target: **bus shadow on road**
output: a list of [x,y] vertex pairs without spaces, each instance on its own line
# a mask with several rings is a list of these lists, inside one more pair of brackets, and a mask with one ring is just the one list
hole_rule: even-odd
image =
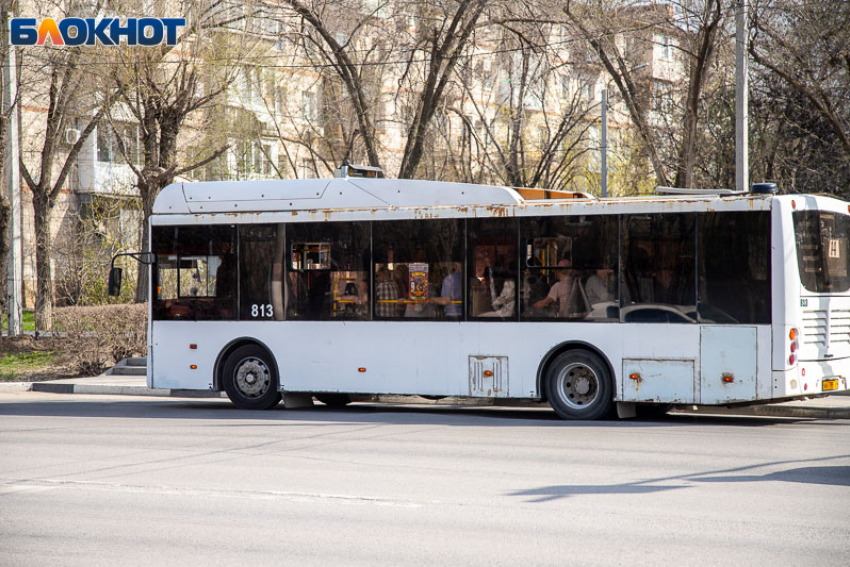
[[216,420],[224,424],[235,421],[257,425],[296,423],[300,422],[418,424],[458,426],[521,426],[617,428],[622,427],[634,428],[711,425],[758,427],[812,420],[807,418],[775,418],[771,417],[695,415],[678,414],[621,420],[615,418],[597,421],[563,421],[550,409],[543,407],[523,407],[444,405],[403,405],[384,403],[355,403],[343,408],[333,408],[320,404],[308,408],[286,409],[282,406],[266,411],[240,410],[225,400],[194,400],[149,398],[128,400],[87,398],[83,399],[52,399],[46,396],[43,401],[28,401],[0,404],[0,416],[20,416],[61,417],[70,416],[100,418]]
[[724,483],[729,482],[767,482],[771,481],[850,487],[850,466],[823,466],[819,467],[803,467],[773,472],[762,475],[749,475],[702,477],[692,479],[697,482],[713,483],[718,482]]
[[[533,497],[529,503],[539,503],[584,495],[625,495],[648,494],[698,486],[698,483],[731,483],[782,482],[845,487],[850,486],[850,466],[838,466],[832,465],[796,467],[783,470],[741,475],[728,473],[760,469],[810,461],[800,460],[768,463],[739,468],[663,477],[630,483],[603,485],[558,485],[521,490],[508,494],[520,498],[524,496]],[[822,461],[849,459],[850,455],[838,455],[815,460]]]

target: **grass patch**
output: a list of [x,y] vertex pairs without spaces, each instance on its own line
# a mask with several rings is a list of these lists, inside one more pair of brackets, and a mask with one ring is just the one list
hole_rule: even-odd
[[17,381],[29,376],[47,371],[55,367],[59,362],[56,353],[49,351],[34,351],[30,352],[22,352],[3,355],[0,359],[0,381]]
[[[35,313],[30,311],[24,311],[22,315],[22,323],[24,331],[35,331]],[[7,315],[3,313],[0,325],[4,330],[8,328]]]

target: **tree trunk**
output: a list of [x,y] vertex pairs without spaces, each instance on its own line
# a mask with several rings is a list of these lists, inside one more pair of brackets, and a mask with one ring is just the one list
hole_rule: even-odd
[[36,237],[36,274],[37,278],[36,299],[36,330],[52,330],[52,312],[54,300],[54,293],[50,262],[52,249],[52,242],[50,222],[51,204],[48,199],[39,198],[38,193],[34,192],[33,206],[34,210],[34,229]]
[[[148,219],[151,217],[154,201],[161,188],[153,188],[147,184],[144,189],[140,183],[139,189],[142,200],[143,217],[141,221],[142,225],[141,238],[138,249],[140,251],[146,251],[150,250],[149,245],[150,236]],[[145,303],[148,299],[148,292],[149,266],[142,262],[138,262],[137,277],[135,299],[136,303]]]
[[[4,195],[0,195],[0,280],[3,284],[0,287],[0,304],[2,304],[2,311],[5,312],[7,305],[7,269],[9,246],[9,241],[7,232],[9,225],[11,208],[8,201]],[[4,151],[0,147],[0,160],[3,160]],[[0,168],[0,178],[2,178],[2,168]]]
[[684,128],[678,158],[675,186],[682,188],[691,188],[693,184],[694,168],[696,157],[696,145],[700,100],[708,69],[709,61],[715,51],[716,33],[721,20],[721,6],[713,0],[709,0],[705,5],[702,23],[697,38],[697,46],[690,62],[690,72],[684,119]]

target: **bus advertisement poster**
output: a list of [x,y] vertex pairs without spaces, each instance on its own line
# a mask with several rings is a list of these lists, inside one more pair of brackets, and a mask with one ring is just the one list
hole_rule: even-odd
[[420,263],[409,265],[409,299],[415,301],[424,301],[428,299],[428,264]]

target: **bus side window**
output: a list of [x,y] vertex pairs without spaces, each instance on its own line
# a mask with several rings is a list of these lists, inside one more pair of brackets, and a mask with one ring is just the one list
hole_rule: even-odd
[[289,250],[289,259],[286,263],[287,279],[291,295],[288,318],[307,320],[351,319],[362,320],[368,319],[369,281],[367,268],[370,255],[370,224],[366,222],[341,222],[337,223],[300,223],[287,225],[287,239],[290,243]]
[[469,254],[468,264],[470,268],[469,279],[469,293],[470,299],[469,316],[488,321],[517,320],[517,291],[518,287],[517,260],[518,220],[514,218],[491,218],[489,219],[471,219],[467,221]]
[[[239,248],[239,319],[244,320],[281,320],[285,319],[284,302],[283,266],[285,251],[284,238],[285,224],[265,224],[263,225],[241,225],[239,232],[240,243]],[[227,264],[223,264],[221,269],[227,269]]]
[[153,227],[152,236],[153,250],[158,259],[155,269],[152,312],[154,319],[219,320],[230,320],[235,318],[236,285],[235,278],[235,226],[225,225],[207,226],[182,226],[178,227],[158,226]]
[[770,217],[767,211],[748,212],[710,212],[700,214],[698,224],[699,265],[698,282],[698,312],[700,321],[716,324],[767,324],[771,323],[770,240]]
[[521,284],[520,299],[521,319],[530,320],[615,321],[619,318],[618,270],[619,217],[607,215],[606,216],[532,217],[520,219],[521,258],[522,262],[520,277]]
[[696,276],[695,242],[696,236],[696,215],[688,213],[655,213],[651,214],[626,216],[623,221],[623,277],[622,284],[625,296],[621,308],[624,322],[660,322],[693,323],[697,321],[695,284]]
[[400,319],[412,321],[443,319],[461,319],[464,313],[463,256],[463,233],[464,221],[457,219],[426,220],[385,221],[373,223],[373,260],[372,271],[375,282],[373,293],[373,314],[376,319]]

